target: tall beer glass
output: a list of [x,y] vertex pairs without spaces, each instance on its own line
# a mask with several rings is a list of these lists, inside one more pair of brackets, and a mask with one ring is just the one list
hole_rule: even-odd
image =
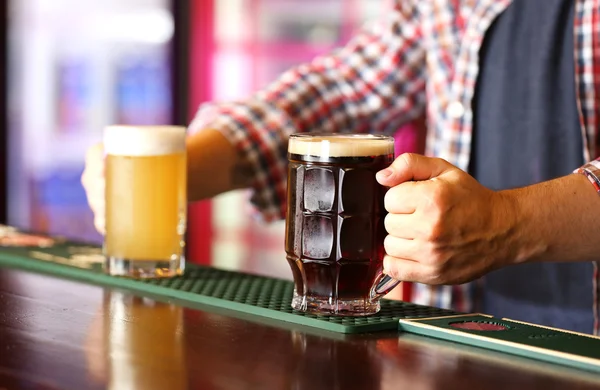
[[185,127],[169,126],[108,126],[104,132],[104,144],[106,156],[106,202],[105,269],[109,274],[140,278],[169,277],[181,274],[184,269],[184,236],[186,224],[186,164],[185,143],[186,131]]
[[293,273],[295,288],[292,307],[297,310],[330,315],[362,316],[377,313],[380,308],[379,299],[398,283],[383,274],[384,240],[386,233],[384,222],[385,215],[384,200],[386,188],[378,184],[375,178],[376,173],[390,165],[394,158],[394,138],[384,136],[331,134],[327,135],[297,134],[290,137],[288,149],[289,166],[288,171],[288,202],[286,226],[286,247],[287,259]]

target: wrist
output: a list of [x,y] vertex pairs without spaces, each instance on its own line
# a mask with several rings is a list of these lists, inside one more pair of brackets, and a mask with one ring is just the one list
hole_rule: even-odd
[[510,236],[506,244],[509,255],[506,261],[510,264],[544,261],[548,262],[555,261],[567,262],[576,261],[587,261],[598,258],[597,232],[599,225],[598,210],[600,210],[600,197],[586,177],[580,174],[571,174],[560,178],[522,188],[499,192],[510,210]]
[[[498,209],[499,215],[496,217],[504,221],[506,233],[505,251],[502,255],[504,258],[504,265],[512,265],[531,262],[544,256],[547,252],[549,247],[542,236],[536,221],[537,217],[535,214],[535,202],[532,198],[532,193],[529,187],[507,190],[497,192],[497,196],[501,199],[501,205]],[[534,207],[531,206],[533,201]]]
[[591,184],[596,191],[596,192],[600,193],[600,161],[595,160],[587,163],[582,166],[574,171],[573,173],[580,174],[587,178],[587,179]]

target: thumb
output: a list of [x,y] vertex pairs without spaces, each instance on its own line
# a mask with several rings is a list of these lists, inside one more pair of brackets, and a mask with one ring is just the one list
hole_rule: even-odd
[[389,167],[383,170],[378,172],[376,176],[377,180],[380,184],[388,187],[392,187],[408,181],[417,181],[428,180],[440,175],[453,166],[444,159],[427,157],[418,154],[410,153],[405,153],[398,156]]

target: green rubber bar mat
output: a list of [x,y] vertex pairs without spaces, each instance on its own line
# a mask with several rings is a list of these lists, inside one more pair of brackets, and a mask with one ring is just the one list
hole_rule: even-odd
[[293,283],[285,280],[228,271],[188,264],[184,276],[169,279],[137,280],[111,276],[103,273],[99,248],[73,244],[69,245],[64,244],[46,248],[0,248],[0,266],[17,268],[86,282],[108,287],[115,287],[162,297],[176,299],[184,303],[205,305],[227,309],[272,319],[344,333],[360,333],[387,330],[397,330],[399,318],[420,318],[456,314],[452,311],[390,300],[382,300],[380,312],[373,316],[353,318],[349,317],[321,316],[294,311],[291,307]]
[[410,319],[400,319],[399,324],[399,330],[407,332],[507,353],[600,373],[600,338],[589,335],[572,332],[520,322],[508,319],[500,319],[490,316],[479,314],[460,314],[460,315],[432,318]]

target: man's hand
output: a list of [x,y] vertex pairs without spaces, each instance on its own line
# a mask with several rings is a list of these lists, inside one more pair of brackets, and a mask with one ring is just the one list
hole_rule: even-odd
[[104,174],[105,170],[104,163],[104,153],[103,144],[99,143],[89,148],[86,154],[85,168],[81,177],[81,181],[85,191],[88,202],[94,214],[94,223],[95,227],[99,233],[104,234],[105,230],[105,179]]
[[514,205],[511,199],[484,187],[468,174],[441,159],[424,157],[416,154],[403,154],[387,169],[378,173],[377,178],[380,184],[390,187],[385,199],[385,206],[388,212],[385,222],[386,229],[389,234],[385,240],[386,257],[384,261],[384,271],[397,280],[434,284],[456,284],[470,281],[513,260],[516,252],[511,247],[516,222]]
[[[210,129],[204,129],[187,137],[187,169],[188,177],[187,181],[188,201],[192,202],[197,200],[206,199],[226,191],[242,188],[249,186],[249,181],[247,177],[244,164],[238,161],[238,157],[234,148],[231,144],[220,132]],[[81,181],[84,188],[88,202],[94,214],[94,223],[96,228],[101,234],[105,234],[105,197],[104,152],[102,143],[91,147],[87,152],[84,172],[81,177]]]

